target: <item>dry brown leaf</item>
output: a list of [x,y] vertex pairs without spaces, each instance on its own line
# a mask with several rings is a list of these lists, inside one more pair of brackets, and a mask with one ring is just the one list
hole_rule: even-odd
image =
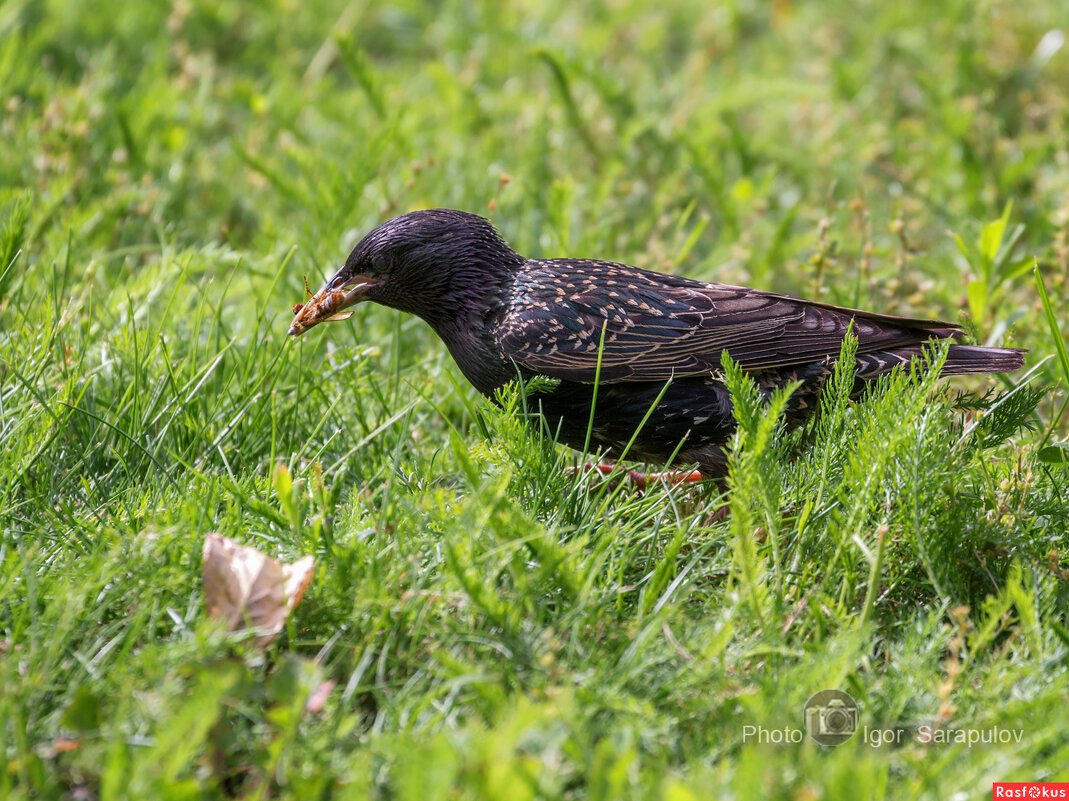
[[291,564],[283,564],[248,546],[214,533],[206,535],[203,551],[203,585],[207,615],[225,621],[229,631],[251,628],[262,633],[253,642],[258,648],[266,647],[282,629],[288,616],[300,601],[312,578],[315,558],[306,556]]

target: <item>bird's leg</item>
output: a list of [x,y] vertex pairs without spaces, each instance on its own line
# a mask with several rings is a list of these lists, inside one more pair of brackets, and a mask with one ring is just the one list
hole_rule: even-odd
[[[673,486],[705,480],[698,470],[667,471],[655,473],[647,473],[631,470],[626,473],[628,482],[639,492],[646,490],[651,484],[662,483],[668,486]],[[586,463],[580,468],[568,468],[568,473],[597,473],[603,476],[608,476],[616,470],[616,464],[600,462],[598,463]],[[711,512],[705,519],[704,524],[710,526],[722,523],[730,517],[730,504],[724,503]],[[724,479],[716,479],[717,486],[725,493],[727,488]]]
[[[652,473],[630,470],[626,474],[628,480],[635,489],[643,491],[653,484],[659,483],[670,486],[701,481],[703,477],[698,470],[668,471]],[[582,472],[596,472],[604,476],[612,474],[616,469],[616,465],[602,462],[597,463],[588,463],[583,466]]]

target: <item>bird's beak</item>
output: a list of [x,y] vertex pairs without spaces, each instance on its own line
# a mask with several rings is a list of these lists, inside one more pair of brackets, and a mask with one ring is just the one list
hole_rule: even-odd
[[323,287],[305,302],[294,307],[295,314],[288,332],[289,336],[298,336],[321,322],[347,319],[353,312],[341,313],[346,309],[366,299],[370,291],[382,283],[381,278],[363,274],[343,276],[340,272],[325,283]]

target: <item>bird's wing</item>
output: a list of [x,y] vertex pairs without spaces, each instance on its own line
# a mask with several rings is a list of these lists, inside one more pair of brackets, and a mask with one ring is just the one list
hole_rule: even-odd
[[842,308],[741,287],[706,283],[646,271],[623,265],[582,260],[531,261],[517,277],[495,332],[496,342],[506,357],[531,371],[571,381],[594,382],[601,348],[600,380],[604,382],[645,381],[704,374],[718,368],[723,350],[748,370],[804,364],[838,354],[848,329],[858,340],[861,353],[917,344],[929,339],[960,335],[953,324],[896,317]]

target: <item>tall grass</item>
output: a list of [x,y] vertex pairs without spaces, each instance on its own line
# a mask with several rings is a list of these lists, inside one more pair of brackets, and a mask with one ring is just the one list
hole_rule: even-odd
[[[1064,346],[1069,218],[1064,170],[1069,64],[1058,45],[1065,3],[777,3],[564,4],[134,3],[9,1],[0,8],[0,705],[0,796],[7,798],[706,798],[988,797],[992,780],[1067,780],[1067,496]],[[854,404],[848,358],[829,382],[817,421],[790,432],[779,423],[786,393],[762,403],[746,374],[727,366],[738,422],[727,486],[651,487],[642,493],[571,470],[584,459],[540,436],[522,387],[508,387],[493,403],[475,395],[424,324],[378,307],[287,342],[288,309],[382,217],[429,205],[487,213],[522,253],[598,257],[883,310],[964,320],[981,341],[1031,348],[1027,373],[943,383],[930,368],[886,377]],[[278,556],[316,555],[317,576],[285,632],[264,654],[205,619],[199,580],[204,532],[218,531]],[[843,688],[860,704],[862,731],[834,750],[792,739],[807,699],[822,688]],[[959,731],[1015,731],[1011,742],[959,744]],[[898,746],[876,745],[872,731],[901,732]],[[334,682],[322,709],[305,709],[309,697]]]

